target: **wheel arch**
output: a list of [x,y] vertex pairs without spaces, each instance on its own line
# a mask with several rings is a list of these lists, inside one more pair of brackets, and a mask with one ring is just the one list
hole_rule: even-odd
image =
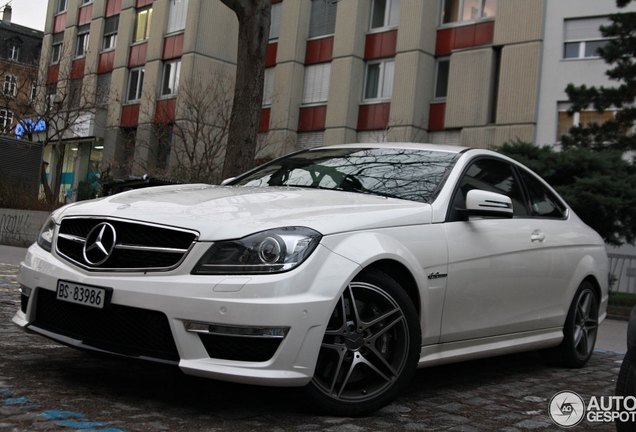
[[384,273],[396,281],[405,291],[415,307],[419,317],[421,314],[421,299],[418,285],[414,277],[408,268],[398,261],[390,259],[382,259],[369,264],[360,271],[356,277],[357,277],[369,270],[377,270]]

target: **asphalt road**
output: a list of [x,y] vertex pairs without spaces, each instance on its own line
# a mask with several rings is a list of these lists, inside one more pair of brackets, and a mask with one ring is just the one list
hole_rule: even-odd
[[[239,385],[185,376],[176,368],[93,355],[62,346],[41,337],[23,332],[9,321],[19,306],[16,277],[17,264],[25,250],[0,246],[0,431],[54,431],[91,430],[107,432],[126,431],[310,431],[350,432],[407,430],[522,431],[561,430],[549,419],[547,406],[553,395],[564,390],[575,391],[586,400],[593,396],[612,396],[622,355],[602,349],[595,353],[587,367],[578,370],[564,369],[545,364],[533,352],[419,370],[406,392],[395,402],[372,416],[363,419],[316,416],[297,390]],[[585,420],[573,430],[614,431],[613,424],[592,424]],[[609,335],[621,331],[625,323],[613,322],[605,328]]]

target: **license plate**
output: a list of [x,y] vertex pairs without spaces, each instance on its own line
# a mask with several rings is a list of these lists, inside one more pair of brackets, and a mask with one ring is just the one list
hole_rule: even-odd
[[103,309],[110,299],[111,288],[98,287],[85,285],[67,281],[59,280],[57,286],[56,298],[62,301],[89,306],[94,308]]

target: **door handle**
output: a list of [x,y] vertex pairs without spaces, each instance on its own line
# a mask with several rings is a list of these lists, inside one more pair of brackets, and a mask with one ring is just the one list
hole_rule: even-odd
[[546,238],[545,234],[541,231],[540,230],[537,230],[533,231],[530,237],[532,243],[533,242],[544,242]]

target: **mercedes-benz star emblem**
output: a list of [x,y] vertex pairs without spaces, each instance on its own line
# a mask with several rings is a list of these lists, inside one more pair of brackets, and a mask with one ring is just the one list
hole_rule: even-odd
[[111,255],[116,245],[116,233],[115,229],[110,223],[102,222],[91,229],[87,236],[83,250],[83,256],[86,262],[91,265],[98,266],[106,262]]

